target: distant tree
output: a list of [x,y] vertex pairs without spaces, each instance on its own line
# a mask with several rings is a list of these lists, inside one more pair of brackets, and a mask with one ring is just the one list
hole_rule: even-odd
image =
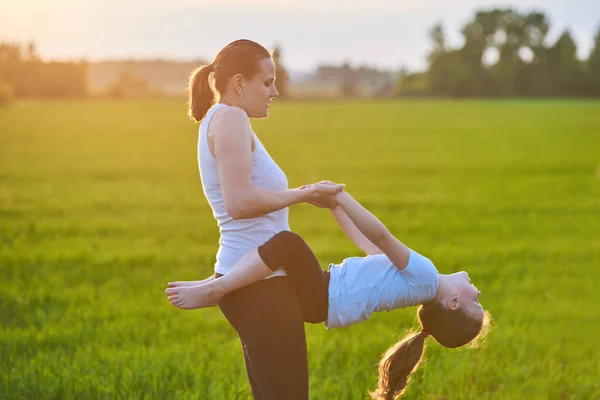
[[0,76],[0,106],[5,105],[9,103],[13,100],[14,96],[14,91],[12,87],[5,81],[1,75]]
[[27,61],[33,62],[34,61],[38,61],[40,60],[37,54],[37,48],[35,44],[35,42],[29,42],[27,45]]
[[19,45],[14,43],[0,43],[0,63],[7,64],[17,64],[22,62],[23,60],[21,49]]
[[285,68],[282,64],[281,59],[281,49],[279,46],[275,46],[272,53],[273,59],[275,63],[276,71],[276,85],[280,98],[286,98],[289,94],[288,90],[289,82],[289,76]]
[[549,29],[549,22],[546,16],[540,12],[532,12],[524,17],[524,45],[531,49],[534,57],[532,61],[538,60],[542,57],[545,50],[544,42]]
[[399,86],[400,91],[408,91],[414,93],[418,91],[425,92],[429,91],[422,85],[428,83],[431,94],[442,96],[448,96],[459,97],[467,95],[470,77],[468,73],[469,63],[462,58],[463,54],[456,50],[447,50],[445,37],[443,26],[438,22],[430,31],[430,38],[433,43],[433,51],[428,55],[429,69],[425,78],[414,74],[411,76],[405,75],[404,82]]
[[[432,50],[428,56],[428,69],[427,74],[430,93],[435,95],[452,96],[566,96],[600,95],[600,28],[596,34],[594,47],[585,65],[577,57],[577,47],[569,31],[565,31],[555,43],[549,47],[545,44],[550,25],[546,15],[537,11],[522,14],[509,8],[476,12],[473,18],[462,27],[464,43],[460,49],[448,49],[442,25],[437,22],[429,32],[432,43]],[[405,76],[403,83],[399,84],[400,91],[405,90],[408,83],[414,81],[414,77]],[[487,56],[493,50],[498,54],[497,61],[490,62]]]
[[433,43],[433,49],[428,58],[431,61],[438,55],[446,51],[446,42],[443,25],[439,22],[432,27],[429,33],[429,35]]
[[545,95],[550,92],[549,83],[550,78],[548,68],[548,51],[544,43],[549,29],[549,23],[547,18],[543,13],[537,12],[530,12],[524,19],[524,41],[522,49],[527,49],[531,52],[532,58],[529,63],[525,63],[522,67],[518,76],[517,89],[517,94],[527,96],[536,96]]
[[22,58],[21,49],[18,44],[8,43],[0,43],[0,76],[2,76],[4,81],[11,87],[11,91],[16,95],[17,95],[16,87],[19,85],[22,78],[22,72],[20,69],[23,59]]
[[548,50],[550,74],[553,84],[553,94],[561,96],[573,96],[579,94],[581,89],[581,66],[576,54],[577,52],[577,47],[568,30],[566,30],[558,39],[554,45]]
[[428,74],[424,72],[410,73],[407,69],[403,68],[400,73],[400,76],[397,84],[396,93],[397,96],[414,97],[430,96],[430,85],[428,81]]
[[456,86],[460,89],[461,95],[468,96],[481,96],[490,95],[493,91],[490,87],[490,73],[485,67],[483,63],[483,56],[487,49],[497,44],[492,41],[500,26],[505,11],[495,9],[490,11],[481,11],[477,12],[473,20],[465,25],[461,31],[464,38],[464,44],[459,53],[461,70],[459,75],[461,78],[461,83]]
[[499,59],[497,64],[491,68],[492,79],[494,80],[494,87],[493,94],[504,96],[515,96],[518,92],[517,84],[518,82],[518,76],[523,66],[523,63],[519,55],[520,49],[526,45],[525,22],[524,17],[511,9],[500,11],[496,10],[498,18],[496,27],[492,35],[503,37],[502,43],[494,43],[499,51]]
[[[429,30],[429,35],[433,45],[433,49],[428,56],[429,67],[428,74],[432,92],[441,95],[448,95],[450,91],[445,85],[448,81],[450,73],[449,68],[451,63],[448,63],[445,42],[445,36],[443,26],[442,24],[438,22]],[[407,73],[403,70],[401,79],[406,80]],[[407,89],[403,87],[404,83],[401,83],[399,87],[400,91]]]
[[134,76],[129,69],[125,68],[120,71],[120,72],[116,79],[107,87],[107,93],[110,97],[119,98],[143,97],[148,95],[149,91],[149,84],[145,79]]
[[587,67],[586,80],[588,84],[587,94],[600,97],[600,27],[599,27],[594,39],[594,46],[587,61],[586,66]]
[[359,94],[359,84],[358,73],[348,64],[350,63],[345,62],[342,67],[341,84],[341,93],[343,97],[357,97]]
[[31,42],[22,47],[20,44],[0,43],[0,74],[5,82],[11,87],[15,97],[19,98],[26,97],[81,97],[85,95],[87,90],[87,64],[70,62],[43,62],[37,54],[35,43]]

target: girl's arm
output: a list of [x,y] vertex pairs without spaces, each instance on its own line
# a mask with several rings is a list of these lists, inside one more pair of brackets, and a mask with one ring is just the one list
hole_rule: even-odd
[[383,252],[363,235],[343,209],[339,206],[330,209],[331,213],[342,230],[349,239],[363,252],[368,255],[384,253]]
[[345,212],[349,218],[360,232],[375,246],[381,250],[399,270],[403,270],[407,266],[410,254],[408,247],[407,247],[392,235],[382,222],[367,210],[351,196],[346,192],[342,192],[336,195],[336,199],[339,205]]
[[283,191],[272,191],[252,186],[251,178],[252,154],[252,144],[253,136],[247,116],[243,110],[233,107],[227,107],[217,112],[211,121],[210,136],[214,145],[214,155],[216,159],[226,212],[234,219],[246,219],[265,215],[298,203],[312,201],[318,201],[328,204],[334,205],[334,195],[343,189],[343,185],[332,186],[320,184],[312,185],[304,190],[294,189]]

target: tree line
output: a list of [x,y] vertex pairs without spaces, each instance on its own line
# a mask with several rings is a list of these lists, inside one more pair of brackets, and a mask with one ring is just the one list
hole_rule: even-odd
[[87,64],[83,62],[43,62],[37,54],[35,45],[32,41],[25,46],[11,43],[0,43],[0,102],[5,102],[14,97],[21,98],[72,97],[85,97],[87,89]]
[[[399,94],[425,94],[437,96],[470,97],[530,96],[535,97],[573,97],[600,96],[600,27],[595,35],[593,48],[587,60],[578,60],[577,55],[577,46],[569,30],[565,30],[553,44],[547,45],[547,35],[551,26],[547,16],[540,12],[520,13],[511,9],[494,9],[479,12],[460,30],[465,42],[460,48],[449,48],[441,22],[436,24],[429,33],[434,47],[428,57],[428,71],[421,73],[403,74],[398,87]],[[496,60],[489,62],[490,55],[495,55]]]
[[[510,8],[478,11],[462,28],[463,45],[455,49],[448,46],[444,29],[440,22],[429,31],[433,47],[428,57],[428,70],[416,73],[402,72],[388,84],[389,73],[379,93],[384,96],[394,93],[393,82],[397,79],[395,94],[401,96],[409,95],[455,97],[600,97],[600,26],[595,35],[593,48],[586,60],[578,60],[577,46],[569,31],[565,30],[554,43],[548,45],[547,36],[551,26],[546,14],[536,11],[522,14]],[[16,98],[80,98],[89,95],[89,82],[90,64],[83,62],[45,62],[39,58],[34,42],[23,46],[12,43],[0,43],[0,103]],[[143,76],[134,74],[129,70],[122,70],[106,88],[105,95],[115,97],[143,96],[156,92]],[[334,79],[342,82],[342,95],[350,97],[355,95],[360,78],[367,73],[368,82],[379,82],[368,69],[353,70],[346,66],[341,68],[320,68],[314,78],[318,81],[325,76],[340,74]],[[281,61],[281,47],[276,47],[273,54],[277,70],[279,90],[283,97],[288,94],[288,74]]]
[[[8,102],[14,98],[80,98],[94,96],[118,98],[168,97],[173,95],[173,91],[184,97],[189,73],[195,66],[206,64],[202,59],[191,62],[180,62],[160,60],[149,60],[145,61],[125,60],[95,63],[77,62],[46,62],[40,59],[33,42],[22,45],[15,43],[0,43],[0,104]],[[285,97],[287,93],[288,73],[281,63],[281,49],[276,46],[273,51],[273,57],[276,65],[277,83],[280,96]]]

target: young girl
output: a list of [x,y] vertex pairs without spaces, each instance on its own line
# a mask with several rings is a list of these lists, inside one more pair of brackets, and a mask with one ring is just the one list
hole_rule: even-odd
[[335,196],[339,206],[330,210],[345,234],[368,256],[347,258],[340,264],[331,266],[328,272],[321,269],[315,256],[301,237],[288,231],[279,232],[263,245],[248,253],[223,277],[207,282],[171,282],[166,292],[172,305],[184,309],[192,309],[216,305],[228,293],[259,280],[281,267],[286,270],[307,322],[324,322],[328,329],[348,326],[367,320],[373,313],[422,304],[417,313],[421,328],[419,333],[411,333],[388,349],[379,363],[379,382],[372,398],[393,399],[403,394],[410,374],[417,366],[422,357],[425,337],[432,336],[443,346],[451,348],[463,346],[477,337],[489,318],[478,301],[480,293],[470,280],[466,271],[447,275],[439,274],[431,261],[407,247],[393,236],[379,220],[344,191]]

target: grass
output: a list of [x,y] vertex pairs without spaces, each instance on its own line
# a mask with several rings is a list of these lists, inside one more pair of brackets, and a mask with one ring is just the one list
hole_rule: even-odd
[[[379,217],[406,244],[431,258],[443,274],[466,269],[482,293],[481,302],[496,318],[483,348],[447,350],[428,339],[425,362],[413,377],[406,399],[600,399],[600,365],[597,340],[600,336],[599,283],[600,275],[600,102],[585,101],[484,101],[411,101],[276,103],[268,120],[253,121],[253,127],[275,160],[287,173],[291,188],[324,179],[344,182],[351,193]],[[162,294],[167,281],[203,278],[211,273],[218,240],[218,229],[202,192],[196,158],[197,127],[185,119],[185,103],[174,101],[138,102],[18,102],[0,111],[0,399],[247,399],[250,395],[237,336],[217,309],[186,311],[173,309]],[[366,399],[377,380],[376,362],[383,351],[415,324],[415,308],[374,315],[370,321],[345,329],[328,331],[319,325],[306,325],[312,399]],[[301,204],[290,211],[291,227],[308,241],[324,265],[359,253],[341,233],[325,211]]]

